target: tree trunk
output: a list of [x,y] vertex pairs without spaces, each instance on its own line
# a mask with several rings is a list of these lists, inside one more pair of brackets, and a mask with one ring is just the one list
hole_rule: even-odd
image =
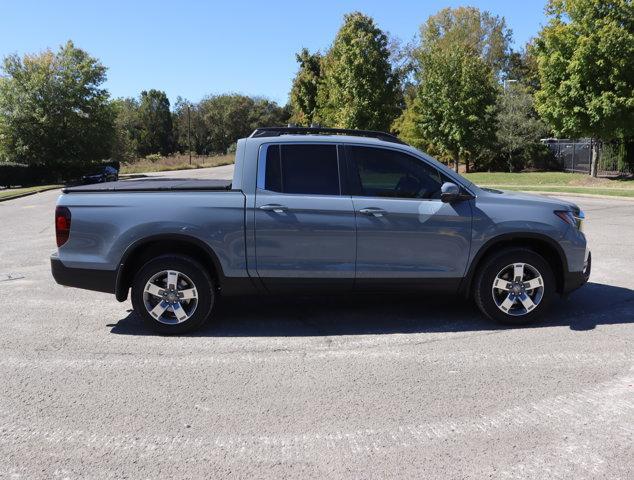
[[594,139],[593,138],[591,142],[592,148],[591,167],[590,171],[590,175],[593,177],[597,177],[598,167],[598,163],[599,151],[598,142]]
[[459,166],[459,157],[458,153],[454,153],[453,157],[454,163],[454,168],[456,173],[458,172]]
[[469,161],[469,157],[466,157],[465,160],[465,173],[469,173],[470,172]]

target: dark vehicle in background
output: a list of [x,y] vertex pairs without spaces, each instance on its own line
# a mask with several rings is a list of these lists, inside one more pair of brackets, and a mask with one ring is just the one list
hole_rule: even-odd
[[112,166],[107,165],[98,168],[92,173],[82,176],[81,181],[82,184],[88,184],[103,183],[113,181],[117,181],[119,173],[117,169]]

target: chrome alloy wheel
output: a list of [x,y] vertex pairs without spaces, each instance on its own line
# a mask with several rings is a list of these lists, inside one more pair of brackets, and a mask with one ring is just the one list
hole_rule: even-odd
[[526,263],[516,263],[505,266],[495,277],[492,288],[492,293],[495,304],[500,310],[509,315],[514,316],[520,316],[525,315],[532,311],[538,306],[542,299],[544,294],[544,281],[542,276],[536,268]]
[[189,319],[195,311],[198,303],[198,295],[195,285],[189,277],[180,272],[172,270],[166,270],[158,273],[151,277],[145,286],[143,294],[144,305],[149,314],[158,321],[165,324],[179,324]]

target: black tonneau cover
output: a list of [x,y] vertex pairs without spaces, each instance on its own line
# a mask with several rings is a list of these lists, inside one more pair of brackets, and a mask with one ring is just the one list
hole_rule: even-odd
[[97,192],[101,193],[114,192],[143,192],[166,191],[227,191],[231,190],[231,180],[209,179],[180,179],[158,178],[145,178],[143,179],[119,180],[119,181],[63,188],[64,193],[75,193]]

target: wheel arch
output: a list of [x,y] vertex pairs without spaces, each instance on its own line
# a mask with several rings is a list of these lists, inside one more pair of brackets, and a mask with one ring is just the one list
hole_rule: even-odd
[[497,236],[487,241],[478,251],[474,257],[464,278],[459,288],[460,293],[465,297],[469,297],[472,291],[473,281],[479,269],[487,258],[498,251],[503,248],[518,247],[527,248],[534,251],[542,256],[552,266],[557,285],[556,291],[561,294],[564,290],[565,282],[565,274],[568,270],[567,261],[563,248],[552,238],[542,234],[532,233],[510,233]]
[[115,287],[115,294],[118,301],[125,301],[135,273],[144,263],[157,256],[170,253],[187,255],[198,261],[205,267],[219,289],[224,283],[224,276],[221,264],[215,253],[209,246],[199,239],[188,235],[176,234],[160,234],[141,239],[133,243],[126,249],[118,266]]

